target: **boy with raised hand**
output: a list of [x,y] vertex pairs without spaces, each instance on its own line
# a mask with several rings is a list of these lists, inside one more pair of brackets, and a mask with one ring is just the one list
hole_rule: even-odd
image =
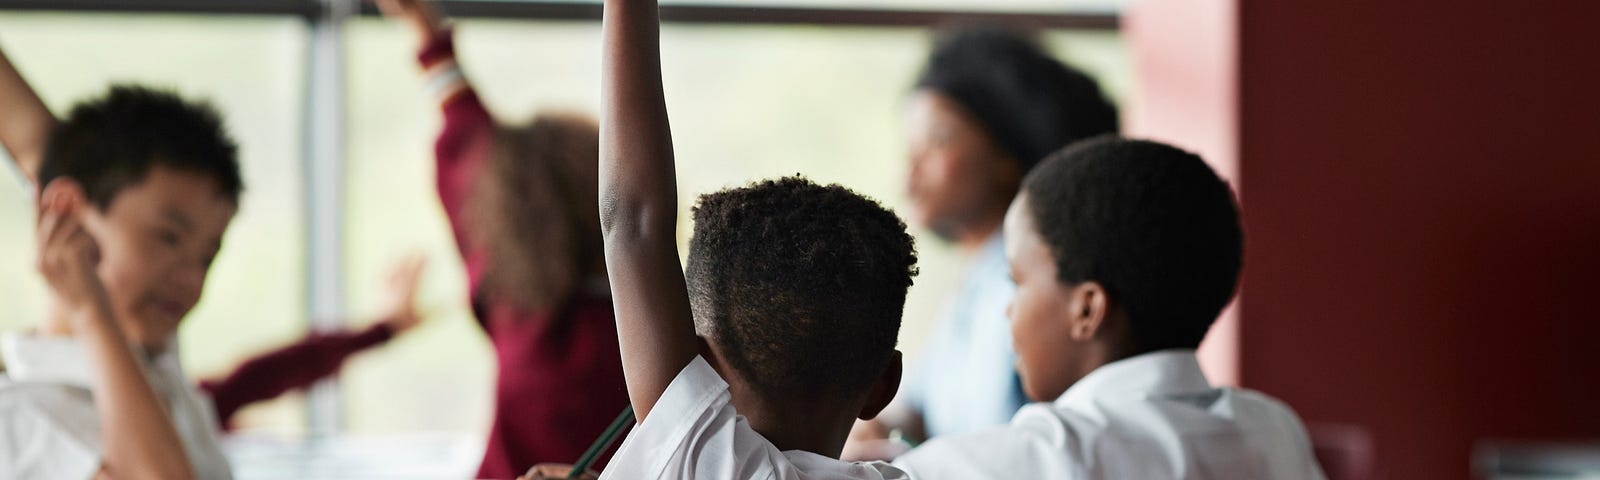
[[[99,188],[92,191],[98,204],[119,201],[122,187],[137,184],[152,166],[182,166],[215,176],[225,184],[238,184],[235,162],[232,143],[221,130],[208,131],[203,118],[217,116],[205,105],[183,103],[171,95],[136,87],[116,87],[98,106],[87,102],[82,108],[100,113],[73,117],[64,128],[66,139],[56,139],[57,175],[90,181]],[[397,264],[390,277],[391,298],[383,315],[368,328],[314,333],[296,343],[249,359],[225,377],[200,382],[206,408],[214,408],[216,424],[229,426],[231,417],[246,405],[310,385],[337,372],[348,357],[416,328],[422,319],[413,302],[424,259],[415,256]],[[9,153],[29,186],[36,187],[41,181],[42,168],[57,122],[32,88],[0,50],[0,143]],[[126,288],[121,281],[156,283],[174,280],[130,275],[104,279],[107,291],[120,292]],[[200,160],[196,148],[208,142],[216,149],[218,141],[227,144],[226,160],[220,152],[210,152],[214,160]],[[190,158],[139,159],[138,154],[162,151],[169,156],[186,148]],[[176,353],[168,344],[152,351],[176,369]],[[192,139],[155,138],[150,135],[193,131]],[[213,199],[231,205],[237,204],[237,191]],[[87,137],[99,142],[85,147],[71,144]],[[156,125],[118,126],[117,122],[152,122]],[[136,217],[132,211],[151,205],[134,205],[122,213]],[[188,273],[180,270],[166,270],[173,274]],[[185,316],[192,305],[182,308]]]
[[1301,422],[1287,405],[1256,391],[1212,387],[1200,370],[1194,351],[1216,317],[1232,298],[1241,268],[1242,233],[1231,190],[1198,156],[1160,143],[1103,137],[1072,146],[1044,161],[1027,176],[1003,223],[1006,258],[1018,291],[1008,309],[1024,392],[1037,402],[1018,411],[1010,425],[977,433],[937,438],[895,461],[915,479],[1322,479]]
[[[184,378],[168,346],[179,322],[198,300],[208,267],[234,214],[241,185],[235,147],[214,111],[164,92],[129,86],[114,87],[104,96],[78,105],[58,126],[7,63],[0,70],[0,105],[21,109],[7,112],[0,136],[25,171],[36,173],[40,190],[40,268],[53,291],[49,312],[38,332],[0,337],[0,353],[8,370],[0,378],[0,478],[230,478],[229,467],[218,446],[211,408]],[[11,128],[16,125],[47,126],[48,142],[27,143],[29,133]]]
[[695,225],[686,272],[680,268],[675,242],[676,202],[674,163],[660,71],[658,6],[653,0],[607,0],[604,15],[603,106],[600,204],[605,250],[630,401],[640,421],[606,469],[603,478],[782,479],[821,478],[852,479],[906,478],[902,472],[883,463],[855,464],[836,459],[855,419],[874,417],[892,398],[899,382],[900,356],[894,348],[907,289],[915,272],[915,252],[902,220],[876,203],[839,186],[823,186],[798,178],[772,180],[703,196],[694,211]]

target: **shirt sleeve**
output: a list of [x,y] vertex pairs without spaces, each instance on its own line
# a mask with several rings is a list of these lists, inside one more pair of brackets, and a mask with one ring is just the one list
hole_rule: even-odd
[[[1079,440],[1072,429],[1060,427],[1059,422],[1043,421],[1030,425],[1025,422],[992,428],[972,433],[935,438],[895,460],[892,465],[907,473],[912,480],[968,480],[1038,478],[1096,478],[1080,468],[1083,463],[1076,453],[1081,451]],[[1048,410],[1038,410],[1038,414],[1050,417]]]
[[337,372],[349,356],[387,341],[394,335],[389,325],[380,323],[361,331],[342,331],[310,335],[299,342],[247,360],[225,378],[201,381],[199,386],[210,398],[214,406],[218,424],[230,429],[230,419],[239,410],[251,403],[276,397],[296,388],[302,388]]
[[703,358],[697,356],[672,382],[642,423],[636,426],[610,462],[602,477],[606,479],[773,479],[780,452],[751,428],[743,417],[738,416],[731,405],[727,384]]
[[0,392],[11,398],[0,399],[0,478],[20,480],[90,479],[99,471],[102,462],[98,442],[98,432],[77,428],[62,422],[39,402],[30,401],[26,393],[15,391]]
[[486,164],[493,146],[494,121],[461,70],[456,60],[452,31],[435,36],[417,55],[430,92],[440,106],[443,117],[443,126],[435,142],[436,188],[474,289],[487,263],[484,252],[469,235],[466,218],[468,203],[480,171]]

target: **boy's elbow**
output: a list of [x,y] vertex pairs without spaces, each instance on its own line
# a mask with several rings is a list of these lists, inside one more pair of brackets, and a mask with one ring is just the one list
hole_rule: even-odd
[[606,243],[631,243],[642,240],[664,236],[671,238],[675,230],[676,212],[676,205],[650,205],[635,198],[625,198],[627,195],[615,195],[608,192],[600,200],[600,222],[603,235]]

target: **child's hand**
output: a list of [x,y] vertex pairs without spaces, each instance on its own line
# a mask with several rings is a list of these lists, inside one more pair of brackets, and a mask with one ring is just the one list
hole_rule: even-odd
[[[546,480],[567,479],[572,468],[570,465],[545,463],[536,465],[532,468],[523,476],[518,480]],[[591,470],[587,470],[575,478],[586,480],[593,480],[598,479],[599,475]]]
[[79,186],[71,183],[58,181],[51,184],[42,197],[37,228],[38,254],[37,266],[60,305],[72,310],[82,310],[106,305],[108,301],[104,286],[96,272],[100,256],[99,248],[93,237],[85,230],[82,222],[86,201]]
[[388,280],[389,294],[388,306],[383,321],[388,324],[394,333],[399,334],[414,328],[421,323],[422,316],[416,307],[416,294],[421,275],[426,265],[426,257],[420,254],[412,254],[393,267]]
[[406,25],[417,37],[419,41],[426,43],[445,28],[444,21],[432,4],[427,0],[371,0],[376,4],[385,17],[400,21]]

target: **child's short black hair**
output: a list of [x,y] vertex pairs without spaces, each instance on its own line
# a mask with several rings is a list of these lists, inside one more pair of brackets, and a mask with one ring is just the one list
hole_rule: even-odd
[[917,272],[914,243],[900,218],[874,201],[838,185],[822,186],[795,175],[704,195],[693,210],[694,228],[685,272],[698,334],[717,343],[725,360],[770,400],[823,398],[827,396],[859,394],[871,386],[891,357],[898,337],[907,290]]
[[969,27],[942,32],[916,84],[917,88],[935,91],[951,98],[968,110],[1003,150],[1019,162],[1019,171],[1025,173],[1046,156],[1075,141],[1119,131],[1118,111],[1103,95],[1095,80],[1053,58],[1036,39],[1018,31],[985,27]]
[[1164,144],[1105,136],[1077,144],[1043,161],[1024,181],[1023,188],[1038,231],[1055,257],[1062,283],[1075,283],[1091,280],[1099,282],[1113,301],[1125,310],[1130,324],[1132,355],[1164,349],[1197,347],[1234,292],[1241,269],[1243,249],[1239,215],[1230,188],[1199,156]]
[[102,210],[108,209],[116,195],[126,188],[144,180],[153,166],[159,165],[179,171],[204,174],[216,180],[221,194],[236,204],[243,187],[237,156],[237,146],[225,131],[219,115],[207,104],[186,101],[172,93],[133,85],[116,85],[103,96],[85,101],[75,106],[52,133],[40,171],[39,185],[43,186],[58,177],[72,178],[82,184],[89,201]]

